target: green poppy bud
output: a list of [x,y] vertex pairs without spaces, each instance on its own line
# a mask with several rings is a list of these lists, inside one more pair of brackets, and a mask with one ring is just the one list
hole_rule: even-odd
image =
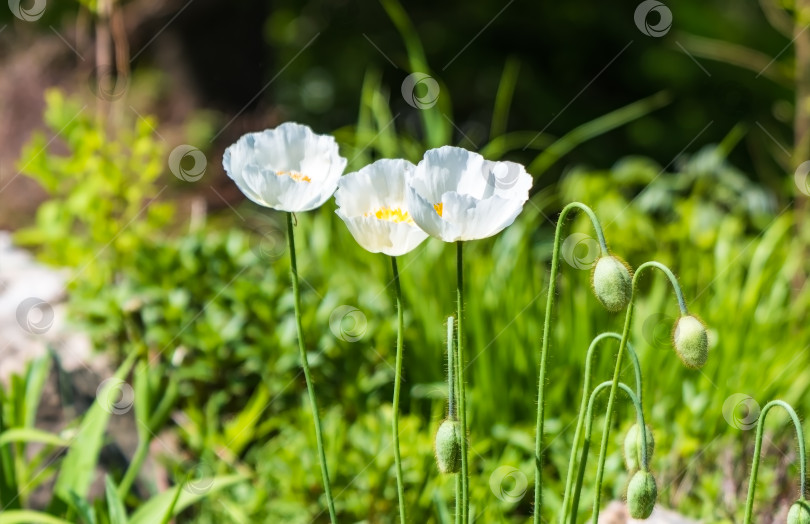
[[708,358],[708,335],[705,327],[701,321],[696,317],[692,315],[688,315],[680,317],[674,326],[673,337],[675,349],[685,366],[697,369],[702,367],[706,362]]
[[439,427],[435,439],[435,455],[438,468],[441,473],[457,473],[461,468],[461,433],[458,421],[450,420],[444,420]]
[[654,508],[657,497],[657,488],[654,476],[648,471],[638,471],[633,476],[628,484],[627,493],[627,505],[630,516],[634,519],[645,519],[650,516]]
[[810,505],[807,501],[802,499],[794,503],[790,509],[787,518],[787,524],[810,524]]
[[629,267],[624,261],[613,255],[600,257],[593,268],[592,277],[592,284],[595,295],[608,311],[617,312],[625,308],[631,299],[632,289],[632,279]]
[[[627,432],[624,442],[624,454],[627,470],[632,473],[640,469],[642,461],[642,451],[640,434],[638,430],[638,424],[633,424]],[[645,426],[646,434],[647,456],[649,461],[652,456],[655,444],[652,432],[649,426]]]

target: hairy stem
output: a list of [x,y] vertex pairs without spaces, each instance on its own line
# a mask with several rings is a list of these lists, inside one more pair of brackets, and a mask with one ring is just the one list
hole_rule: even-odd
[[776,406],[782,407],[789,415],[793,423],[798,444],[800,467],[800,489],[799,500],[804,500],[807,494],[806,487],[806,456],[804,435],[801,423],[795,411],[791,405],[781,400],[774,400],[767,403],[762,409],[758,420],[754,454],[747,498],[744,524],[750,524],[752,519],[754,499],[761,453],[765,419],[770,409]]
[[559,216],[555,233],[546,305],[543,334],[541,346],[538,386],[538,396],[535,451],[535,494],[534,524],[540,524],[542,519],[542,488],[543,446],[545,407],[544,398],[546,366],[550,335],[551,318],[554,302],[561,244],[562,240],[562,231],[565,219],[572,210],[579,209],[585,212],[592,221],[603,256],[608,252],[601,226],[594,212],[587,206],[578,202],[573,202],[564,207]]
[[[633,277],[630,302],[627,307],[626,317],[615,366],[612,385],[607,403],[605,429],[602,436],[596,479],[596,493],[595,498],[596,510],[593,517],[593,523],[597,524],[598,514],[598,505],[600,500],[607,446],[609,441],[609,436],[614,404],[619,381],[624,351],[627,346],[631,322],[634,309],[634,303],[640,275],[648,269],[657,269],[663,272],[668,278],[675,292],[679,307],[682,315],[688,314],[682,291],[678,282],[671,270],[659,262],[649,261],[639,266]],[[645,434],[645,427],[640,427],[640,433]]]
[[331,489],[323,440],[321,423],[315,393],[304,342],[301,315],[300,294],[294,237],[293,214],[287,212],[288,238],[290,257],[290,270],[294,299],[294,306],[298,343],[302,367],[304,371],[310,404],[312,411],[325,495],[332,524],[337,524],[337,519]]
[[[599,343],[610,338],[621,341],[621,334],[608,332],[596,336],[591,343],[587,351],[585,365],[582,393],[576,428],[569,458],[562,509],[560,515],[560,523],[564,524],[569,510],[570,495],[574,479],[574,472],[576,465],[576,456],[585,419],[586,409],[592,376],[592,361],[595,350]],[[642,379],[640,365],[637,355],[629,343],[628,349],[634,368],[636,384],[636,395],[639,399],[639,403],[643,405],[642,396]]]
[[[455,334],[455,321],[454,317],[450,316],[447,321],[447,365],[448,369],[447,373],[448,387],[448,409],[447,418],[452,421],[457,421],[456,400],[456,369],[454,340]],[[455,521],[457,524],[461,522],[462,510],[462,480],[460,475],[456,472],[455,477]]]
[[[613,381],[607,381],[600,384],[594,389],[589,398],[586,414],[585,433],[583,448],[578,470],[577,481],[573,493],[573,499],[574,503],[571,522],[575,522],[578,510],[578,506],[587,458],[592,438],[593,422],[593,408],[596,397],[603,391],[609,387],[613,386]],[[646,427],[640,400],[637,396],[626,384],[619,382],[618,387],[626,392],[634,406],[636,412],[637,422],[640,428]],[[647,471],[649,458],[647,454],[646,432],[642,432],[642,456],[641,465],[643,470]],[[598,501],[595,500],[596,507],[595,512],[596,518],[598,518]],[[598,489],[594,495],[598,497]]]
[[406,523],[406,508],[404,492],[404,484],[399,438],[399,407],[402,371],[404,316],[400,281],[396,258],[391,256],[397,311],[397,338],[395,368],[392,427],[397,483],[400,519],[402,523]]
[[469,523],[469,481],[467,431],[466,407],[464,374],[465,370],[465,360],[463,350],[464,333],[463,328],[463,268],[462,243],[460,240],[457,244],[457,323],[458,334],[456,344],[457,348],[457,360],[458,400],[459,418],[461,434],[462,468],[461,474],[462,478],[462,522],[465,524]]

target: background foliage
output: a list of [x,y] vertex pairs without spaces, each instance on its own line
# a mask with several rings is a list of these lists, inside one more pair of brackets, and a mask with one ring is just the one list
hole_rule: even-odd
[[[611,250],[634,266],[653,258],[675,269],[692,309],[711,327],[711,361],[700,373],[683,369],[669,347],[669,330],[677,311],[663,280],[645,282],[632,332],[647,381],[645,399],[658,447],[651,466],[658,476],[662,503],[711,522],[739,521],[753,435],[733,425],[742,415],[724,406],[731,394],[749,394],[761,403],[778,396],[809,413],[807,265],[789,160],[792,106],[791,52],[777,55],[790,41],[771,27],[757,2],[678,2],[672,32],[663,40],[646,37],[633,25],[634,2],[610,8],[592,1],[561,5],[409,2],[406,8],[390,0],[367,6],[314,0],[234,7],[200,2],[187,15],[198,21],[224,14],[222,28],[240,42],[246,31],[232,20],[250,19],[262,41],[232,60],[200,44],[187,64],[205,112],[183,130],[183,139],[207,151],[209,171],[201,184],[179,186],[167,167],[157,119],[127,116],[112,130],[90,114],[70,120],[86,100],[51,92],[43,121],[61,140],[54,144],[35,135],[17,165],[51,194],[30,225],[16,235],[49,263],[75,268],[69,301],[74,319],[100,349],[123,361],[131,354],[149,355],[154,393],[175,383],[172,414],[153,429],[177,435],[184,456],[163,457],[179,486],[189,459],[228,481],[220,492],[181,514],[188,522],[325,522],[315,447],[297,359],[282,217],[238,199],[202,220],[178,212],[184,198],[223,179],[217,150],[255,121],[239,120],[217,141],[206,121],[223,125],[283,67],[285,71],[249,109],[267,126],[279,119],[298,119],[324,131],[333,129],[353,169],[383,155],[418,159],[427,147],[450,143],[528,164],[536,182],[531,200],[515,224],[496,238],[467,244],[469,398],[475,514],[480,522],[523,522],[532,510],[529,494],[507,503],[498,494],[515,486],[490,483],[499,466],[517,467],[531,483],[536,371],[555,214],[569,200],[588,202],[602,220]],[[394,522],[396,493],[389,433],[395,330],[388,261],[359,249],[328,203],[323,209],[298,216],[305,334],[324,415],[324,430],[341,520]],[[444,415],[444,319],[453,312],[455,260],[449,247],[431,239],[400,262],[406,312],[403,450],[410,514],[414,522],[449,522],[452,481],[436,473],[431,450],[432,435]],[[548,399],[548,517],[557,512],[587,347],[595,333],[619,330],[622,319],[605,312],[589,292],[589,272],[563,263],[550,360]],[[758,491],[762,515],[772,514],[795,497],[789,434],[775,430]],[[423,111],[410,107],[398,93],[403,79],[411,71],[434,73],[441,86],[437,105]],[[616,431],[606,476],[607,496],[621,498],[625,477],[618,452],[623,431]],[[357,327],[331,317],[338,306],[356,307],[367,321],[359,340],[351,343],[339,334]],[[166,29],[193,49],[203,31],[187,20]],[[148,67],[163,47],[160,42],[136,61],[134,79],[157,74]],[[76,8],[59,5],[41,23],[71,20]],[[568,230],[588,234],[587,223],[576,217]],[[611,367],[603,356],[596,376],[608,378]],[[200,73],[211,59],[221,68],[216,75]],[[144,506],[138,496],[124,501],[127,511]],[[583,244],[571,256],[587,261],[590,254]],[[621,411],[620,430],[633,421],[628,411]],[[260,64],[242,74],[243,59]],[[593,488],[586,483],[582,517]],[[99,511],[116,503],[97,499]],[[128,101],[143,95],[133,86]]]

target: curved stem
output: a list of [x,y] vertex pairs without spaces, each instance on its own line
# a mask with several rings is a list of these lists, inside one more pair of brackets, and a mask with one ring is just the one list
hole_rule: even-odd
[[303,337],[301,318],[300,291],[299,286],[294,238],[293,217],[292,213],[287,213],[288,237],[290,256],[290,270],[294,299],[294,308],[298,343],[302,367],[304,371],[310,404],[313,415],[314,424],[325,495],[331,522],[337,524],[337,519],[331,489],[322,434],[321,423],[312,379]]
[[[592,437],[593,415],[593,409],[596,397],[607,388],[613,385],[612,381],[606,381],[596,386],[589,397],[586,415],[585,434],[583,448],[578,470],[577,481],[573,493],[573,507],[572,511],[571,522],[575,524],[578,511],[579,501],[586,463]],[[619,382],[618,387],[627,393],[636,410],[637,422],[640,427],[645,427],[643,412],[640,401],[637,396],[626,384]],[[642,438],[642,469],[646,470],[648,466],[648,459],[646,445],[646,433]]]
[[[585,419],[585,413],[588,400],[588,393],[592,376],[591,371],[593,355],[598,344],[604,340],[611,338],[620,341],[622,335],[612,332],[607,332],[596,336],[591,343],[586,354],[585,368],[583,382],[583,388],[577,422],[568,465],[562,508],[560,515],[560,523],[564,524],[568,514],[571,489],[574,481],[574,472],[576,461],[576,456]],[[628,343],[628,349],[634,368],[636,387],[636,395],[639,399],[639,403],[643,405],[642,394],[642,378],[639,360],[636,353]]]
[[754,498],[758,473],[764,429],[765,418],[770,409],[776,406],[782,407],[789,415],[794,425],[796,436],[798,442],[800,466],[800,493],[799,500],[804,500],[807,494],[806,487],[806,456],[804,436],[801,423],[795,411],[791,405],[781,400],[774,400],[767,403],[762,409],[758,420],[754,454],[747,498],[744,524],[750,524],[752,519]]
[[[682,316],[688,314],[682,291],[678,282],[671,270],[659,262],[649,261],[639,266],[632,279],[631,298],[627,308],[624,327],[616,361],[611,389],[606,410],[605,432],[603,432],[597,470],[595,502],[598,506],[601,495],[601,490],[604,472],[604,468],[615,399],[624,352],[628,342],[629,333],[640,275],[648,269],[657,269],[663,272],[668,278],[675,292]],[[639,431],[646,436],[645,428],[641,426]],[[598,512],[594,515],[594,519],[598,519]]]
[[397,485],[400,519],[402,523],[406,523],[406,509],[404,491],[404,484],[399,439],[399,405],[401,384],[404,319],[401,288],[396,258],[391,256],[397,311],[397,343],[396,348],[395,373],[392,426]]
[[465,360],[463,350],[464,333],[463,328],[463,268],[462,243],[460,240],[457,244],[457,323],[458,334],[456,344],[457,348],[457,368],[459,421],[462,437],[461,441],[462,461],[462,523],[467,524],[469,521],[469,480],[467,430],[466,407],[464,374],[465,368]]
[[542,488],[543,444],[545,407],[544,400],[546,365],[550,335],[551,316],[555,297],[563,225],[568,214],[574,209],[578,209],[586,213],[592,222],[603,256],[607,255],[608,251],[600,223],[593,211],[587,206],[578,202],[573,202],[564,207],[559,216],[556,227],[546,305],[543,335],[541,346],[540,363],[538,383],[538,399],[535,450],[535,497],[534,524],[540,524],[542,517]]

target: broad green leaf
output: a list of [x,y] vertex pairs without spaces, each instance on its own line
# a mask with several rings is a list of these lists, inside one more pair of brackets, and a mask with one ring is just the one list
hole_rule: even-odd
[[71,441],[49,432],[34,428],[13,428],[0,433],[0,446],[13,442],[33,442],[51,445],[55,446],[66,447],[70,446]]
[[[104,436],[111,413],[108,406],[112,404],[110,397],[113,392],[115,381],[121,381],[127,376],[135,361],[137,354],[132,352],[114,375],[114,381],[110,383],[100,392],[95,401],[85,415],[77,434],[61,465],[61,470],[54,487],[54,494],[63,501],[68,500],[70,492],[74,492],[81,497],[86,497],[90,485],[93,480],[100,451],[104,444]],[[57,502],[53,501],[52,506]]]
[[45,513],[29,510],[12,510],[0,512],[0,524],[73,524],[68,521],[54,517]]
[[82,520],[83,524],[96,524],[97,522],[95,510],[86,499],[78,497],[75,493],[71,493],[71,497],[69,501],[70,506],[79,516]]
[[105,486],[107,505],[110,520],[110,524],[127,524],[128,521],[126,511],[123,502],[117,492],[117,488],[109,475],[105,475]]
[[36,417],[44,386],[50,371],[51,360],[50,356],[43,356],[32,361],[29,366],[26,374],[25,389],[24,427],[33,427],[36,421]]
[[670,103],[672,98],[667,92],[661,92],[610,112],[575,128],[563,136],[534,159],[526,171],[536,177],[542,174],[558,160],[577,146],[591,139],[622,126]]
[[196,485],[207,486],[206,490],[191,490],[181,489],[179,498],[175,501],[176,491],[168,491],[154,497],[144,504],[131,516],[130,524],[154,524],[160,521],[167,511],[174,503],[173,516],[210,494],[228,487],[245,479],[239,475],[230,475],[204,479],[195,480]]

